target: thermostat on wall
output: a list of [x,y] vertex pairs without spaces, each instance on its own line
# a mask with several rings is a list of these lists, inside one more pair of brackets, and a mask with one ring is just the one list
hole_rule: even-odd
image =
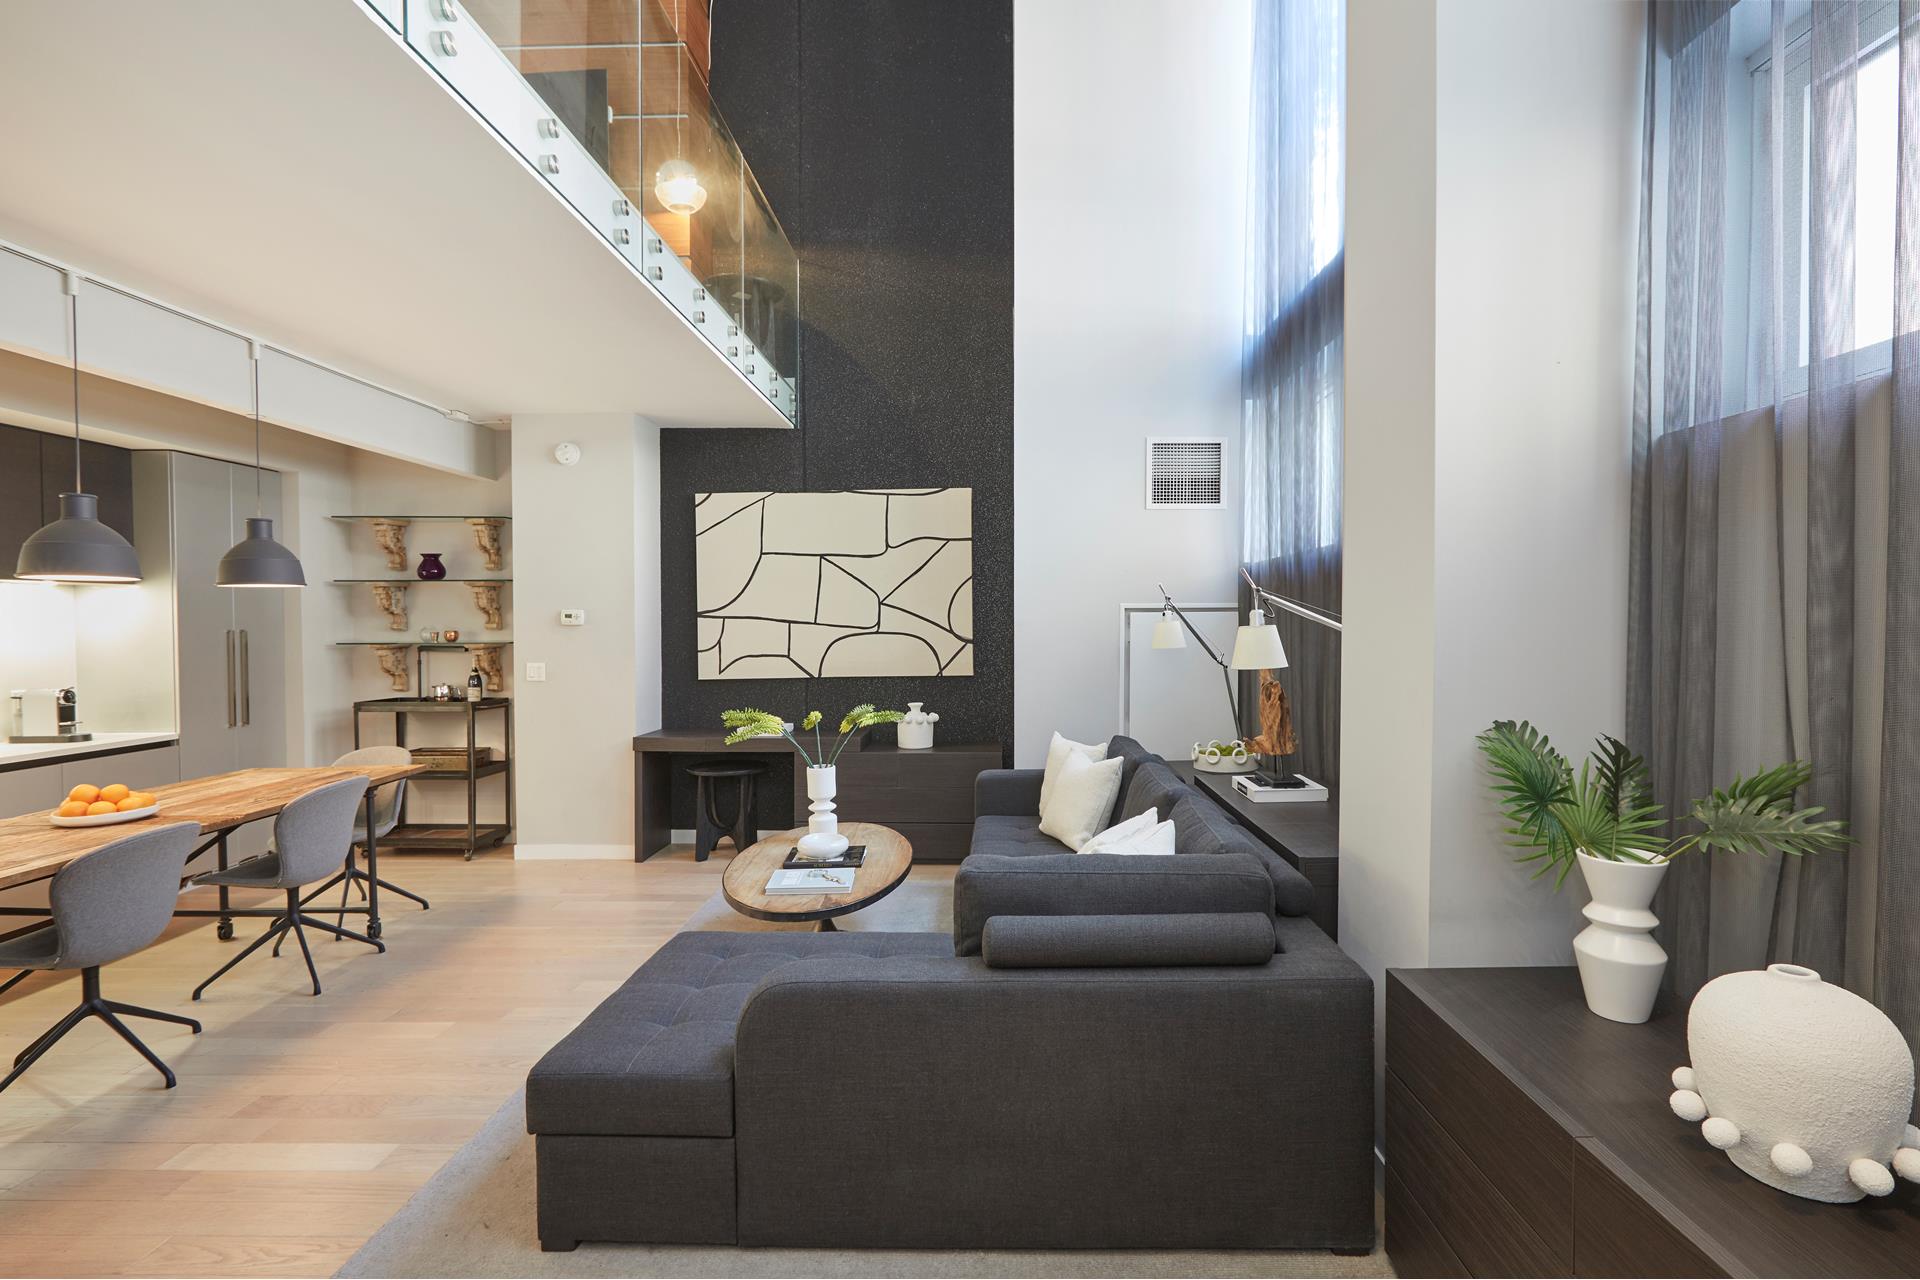
[[561,626],[584,626],[586,622],[586,611],[582,609],[561,609],[559,616],[559,621]]

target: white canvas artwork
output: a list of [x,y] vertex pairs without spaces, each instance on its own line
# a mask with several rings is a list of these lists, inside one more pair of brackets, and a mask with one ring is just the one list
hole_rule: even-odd
[[696,494],[695,504],[698,677],[703,680],[867,676],[966,676],[973,675],[971,520],[970,488],[799,493],[757,492]]

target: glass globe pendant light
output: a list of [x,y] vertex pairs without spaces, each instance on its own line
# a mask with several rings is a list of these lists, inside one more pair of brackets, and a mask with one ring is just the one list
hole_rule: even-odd
[[36,531],[21,546],[14,575],[19,579],[74,584],[98,583],[127,584],[143,580],[136,553],[123,536],[98,520],[98,497],[85,491],[82,483],[77,322],[78,277],[68,271],[65,280],[73,370],[74,406],[74,488],[58,496],[59,518]]
[[253,382],[253,411],[256,451],[256,515],[247,520],[247,536],[228,551],[219,562],[216,574],[216,584],[223,587],[301,588],[307,584],[298,558],[274,539],[272,519],[262,516],[261,487],[259,363],[260,351],[258,342],[250,342]]
[[685,111],[682,93],[682,61],[686,55],[683,47],[676,61],[676,156],[663,163],[656,174],[655,195],[669,212],[684,216],[690,216],[704,206],[708,194],[692,164],[683,158],[684,144],[683,132]]

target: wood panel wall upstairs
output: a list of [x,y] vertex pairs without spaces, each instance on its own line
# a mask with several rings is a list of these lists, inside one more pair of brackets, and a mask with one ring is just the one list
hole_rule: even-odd
[[[912,698],[941,713],[941,742],[998,742],[1010,754],[1012,731],[1013,66],[1011,0],[758,0],[717,6],[712,27],[712,91],[801,260],[800,402],[797,431],[665,431],[662,440],[664,714],[667,728],[711,726],[728,706],[758,705],[790,715],[816,706],[832,715],[858,699],[899,707]],[[966,486],[973,490],[976,676],[958,678],[701,681],[696,680],[692,496],[699,491]]]

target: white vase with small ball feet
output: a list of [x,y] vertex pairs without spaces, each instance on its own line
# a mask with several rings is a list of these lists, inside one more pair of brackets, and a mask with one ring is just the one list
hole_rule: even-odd
[[807,793],[810,799],[808,833],[796,843],[801,855],[822,860],[837,858],[849,848],[849,840],[839,833],[833,799],[836,793],[836,769],[832,766],[807,768]]
[[1574,951],[1588,1007],[1597,1015],[1620,1023],[1643,1024],[1650,1016],[1668,957],[1662,946],[1649,935],[1659,922],[1649,905],[1669,865],[1665,861],[1631,862],[1595,858],[1580,850],[1576,856],[1592,900],[1582,910],[1590,925],[1574,938]]

